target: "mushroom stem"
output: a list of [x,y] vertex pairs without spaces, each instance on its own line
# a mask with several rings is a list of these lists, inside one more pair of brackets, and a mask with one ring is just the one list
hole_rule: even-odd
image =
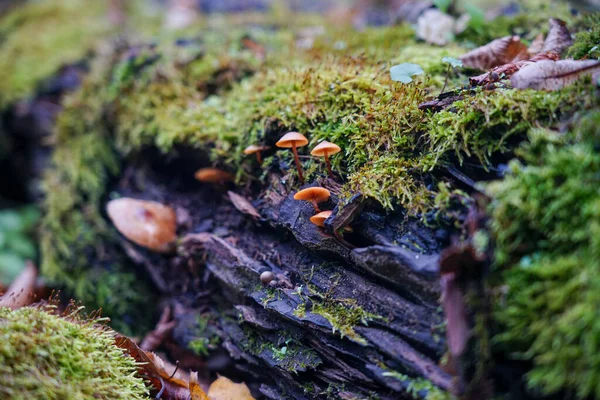
[[316,213],[317,213],[321,212],[315,199],[311,199],[311,201],[310,201],[313,206]]
[[292,149],[296,166],[298,173],[300,184],[302,185],[304,184],[304,180],[302,172],[302,170],[297,151],[296,143],[292,143]]
[[260,150],[255,153],[256,154],[256,158],[259,165],[262,165],[262,159],[261,152]]
[[331,167],[331,166],[327,151],[326,153],[325,151],[324,156],[325,160],[327,169],[328,171],[329,177],[333,179],[334,178]]

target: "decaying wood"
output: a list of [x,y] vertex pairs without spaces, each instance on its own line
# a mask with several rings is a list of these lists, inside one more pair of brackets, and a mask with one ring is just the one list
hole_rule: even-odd
[[[188,313],[174,313],[173,339],[186,348],[193,339],[198,316],[193,310],[210,319],[210,330],[241,376],[255,392],[272,399],[288,398],[297,399],[321,398],[305,394],[305,388],[311,386],[318,392],[333,387],[345,396],[364,396],[374,390],[383,399],[413,398],[406,391],[410,383],[390,376],[386,372],[394,371],[412,378],[426,378],[442,390],[455,391],[452,376],[437,366],[446,349],[443,331],[436,331],[444,319],[439,306],[438,262],[441,245],[432,231],[398,213],[388,215],[358,195],[346,203],[339,205],[334,183],[331,199],[322,206],[336,210],[331,229],[351,225],[352,233],[343,238],[354,246],[350,249],[326,228],[318,228],[309,221],[314,211],[308,203],[293,200],[293,193],[287,193],[276,175],[271,186],[263,192],[250,195],[239,189],[225,198],[215,198],[199,184],[198,191],[179,190],[148,182],[132,187],[143,187],[158,200],[177,208],[186,208],[190,228],[180,241],[177,256],[160,256],[139,248],[134,254],[138,263],[150,265],[155,272],[152,277],[160,286],[168,285],[171,300],[188,308]],[[359,310],[362,316],[347,326],[339,326],[343,311]],[[261,284],[260,274],[268,270],[275,275],[274,285]],[[273,356],[283,345],[296,353],[289,359]],[[122,195],[136,196],[129,185],[122,185]],[[208,289],[214,294],[197,300],[189,300]],[[247,211],[251,206],[262,218],[258,219]],[[174,280],[181,283],[173,288]],[[426,390],[417,395],[426,396]]]

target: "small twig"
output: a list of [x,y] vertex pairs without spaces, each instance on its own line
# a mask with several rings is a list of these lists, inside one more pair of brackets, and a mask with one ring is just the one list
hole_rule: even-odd
[[158,400],[160,399],[166,388],[166,387],[162,378],[160,377],[158,377],[161,384],[161,388],[157,395],[156,395],[155,399]]
[[450,70],[451,66],[452,65],[448,64],[445,81],[442,89],[440,93],[441,96],[442,92],[443,94],[446,87],[448,81],[449,75]]
[[178,361],[177,359],[175,368],[173,372],[169,378],[169,380],[173,378],[177,372],[179,367],[179,359]]

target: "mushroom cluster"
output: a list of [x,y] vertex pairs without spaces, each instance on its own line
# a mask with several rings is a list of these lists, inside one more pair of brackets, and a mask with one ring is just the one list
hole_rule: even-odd
[[[299,179],[300,185],[304,185],[304,179],[303,172],[298,153],[298,148],[306,146],[309,142],[307,138],[301,133],[292,131],[285,134],[276,144],[277,147],[282,148],[291,148],[293,153],[296,167]],[[311,152],[311,155],[315,157],[323,157],[325,162],[329,177],[334,178],[329,157],[341,151],[341,148],[337,145],[331,142],[323,141],[316,146]],[[254,144],[245,148],[243,152],[248,155],[255,154],[259,165],[262,164],[262,152],[268,150],[269,146],[258,145]]]
[[[310,218],[311,222],[320,227],[324,227],[324,223],[327,218],[331,216],[332,211],[320,211],[318,204],[329,200],[330,196],[329,190],[321,187],[311,187],[298,191],[294,196],[294,200],[307,201],[313,206],[316,215]],[[304,177],[302,167],[298,153],[298,148],[306,146],[309,142],[307,138],[301,133],[292,131],[292,132],[285,133],[275,145],[280,148],[291,148],[294,158],[300,184],[304,185]],[[340,152],[341,148],[334,143],[327,141],[323,141],[313,148],[311,152],[311,156],[324,158],[329,178],[334,178],[333,172],[331,167],[330,156]],[[258,163],[261,164],[262,160],[261,152],[270,148],[260,145],[250,145],[243,152],[248,155],[255,154],[257,158]]]

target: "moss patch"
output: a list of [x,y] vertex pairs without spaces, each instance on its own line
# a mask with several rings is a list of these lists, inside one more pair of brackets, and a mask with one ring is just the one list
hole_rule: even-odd
[[32,1],[26,5],[14,8],[6,15],[0,19],[0,85],[0,107],[30,94],[39,82],[57,72],[62,65],[80,60],[92,49],[99,38],[107,35],[111,28],[106,13],[106,2],[90,2],[83,0],[48,0],[46,1]]
[[579,399],[600,394],[600,363],[596,349],[600,339],[600,330],[597,323],[597,311],[600,306],[599,288],[600,254],[600,164],[598,127],[600,114],[596,112],[577,122],[574,129],[565,135],[546,130],[536,130],[530,133],[530,143],[519,152],[523,160],[510,163],[510,172],[505,180],[490,185],[489,191],[494,197],[491,209],[493,220],[492,226],[496,241],[496,260],[499,278],[506,287],[506,294],[499,302],[494,315],[503,325],[503,332],[495,338],[497,345],[516,357],[533,361],[534,368],[528,375],[530,386],[551,394],[562,389],[571,390]]
[[81,320],[74,314],[65,319],[52,314],[52,309],[36,308],[22,308],[14,311],[7,308],[0,308],[0,374],[2,381],[0,392],[1,398],[20,399],[52,399],[93,398],[128,399],[148,399],[148,392],[141,378],[135,377],[137,367],[134,358],[124,356],[123,351],[114,344],[113,332],[101,327],[95,326],[93,321],[86,322]]
[[[53,283],[58,283],[65,287],[69,293],[92,309],[102,308],[105,314],[122,322],[136,317],[128,312],[139,306],[137,317],[142,317],[141,300],[147,298],[148,293],[143,282],[139,282],[132,273],[124,271],[122,261],[104,247],[114,235],[101,215],[101,199],[105,192],[110,176],[118,172],[118,161],[106,127],[102,122],[104,112],[100,94],[107,90],[102,86],[107,64],[110,65],[110,59],[99,59],[92,67],[92,71],[81,90],[65,99],[65,108],[58,120],[56,134],[57,146],[53,157],[54,165],[45,178],[44,185],[46,193],[41,233],[41,247],[42,255],[41,272]],[[127,330],[128,324],[118,324],[119,328]]]

